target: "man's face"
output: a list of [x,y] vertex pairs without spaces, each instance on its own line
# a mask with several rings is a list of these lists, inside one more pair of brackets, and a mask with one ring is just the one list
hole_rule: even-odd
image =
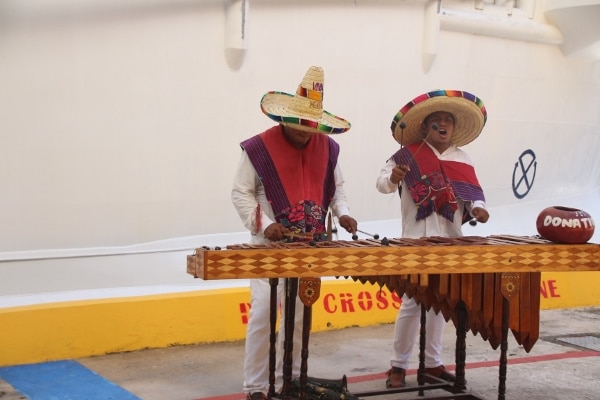
[[283,129],[284,135],[289,143],[290,143],[295,147],[299,149],[303,149],[307,145],[310,140],[312,133],[302,130],[292,128],[289,126],[284,126]]
[[[441,153],[447,149],[450,146],[454,130],[454,118],[452,114],[448,112],[439,111],[430,114],[422,124],[422,130],[427,141]],[[437,130],[433,128],[437,125]]]

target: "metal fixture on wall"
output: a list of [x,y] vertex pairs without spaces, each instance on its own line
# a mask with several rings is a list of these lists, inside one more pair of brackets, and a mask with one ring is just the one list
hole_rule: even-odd
[[425,73],[428,72],[437,55],[438,49],[438,42],[440,27],[439,15],[441,4],[441,0],[428,0],[425,5],[422,39],[422,65]]
[[236,70],[240,69],[243,63],[247,51],[246,36],[246,28],[249,4],[247,0],[225,0],[225,56],[227,63],[231,69]]

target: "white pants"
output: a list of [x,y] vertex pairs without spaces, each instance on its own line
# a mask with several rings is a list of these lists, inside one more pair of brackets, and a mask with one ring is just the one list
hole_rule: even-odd
[[[252,279],[250,283],[251,303],[245,341],[244,386],[244,393],[262,392],[267,394],[269,385],[270,311],[270,288],[269,279]],[[277,287],[278,301],[281,312],[276,350],[275,390],[279,392],[283,385],[283,357],[285,333],[285,317],[283,311],[285,307],[285,300],[284,296],[285,280],[281,278]],[[302,326],[304,306],[300,299],[296,298],[295,316],[293,342],[293,357],[292,378],[299,377],[300,373],[302,334]]]
[[[408,369],[410,359],[420,328],[421,305],[404,295],[402,301],[395,324],[395,330],[392,357],[390,361],[390,366]],[[443,335],[446,322],[441,312],[437,315],[431,308],[426,315],[426,329],[425,362],[425,368],[433,368],[443,364],[441,357]]]

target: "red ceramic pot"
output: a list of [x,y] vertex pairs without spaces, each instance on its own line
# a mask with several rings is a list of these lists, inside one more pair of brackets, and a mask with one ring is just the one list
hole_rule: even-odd
[[591,217],[587,212],[577,209],[559,206],[554,206],[543,209],[537,218],[536,225],[538,233],[544,238],[557,243],[578,244],[586,243],[594,234],[595,225]]

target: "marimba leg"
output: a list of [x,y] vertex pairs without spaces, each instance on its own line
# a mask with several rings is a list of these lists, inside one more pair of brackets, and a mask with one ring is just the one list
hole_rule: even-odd
[[465,371],[466,359],[466,335],[468,328],[467,310],[464,302],[460,301],[456,306],[457,322],[456,330],[457,340],[456,338],[455,356],[456,370],[455,368],[456,381],[454,385],[455,389],[461,391],[466,389]]
[[[433,377],[426,374],[425,363],[426,331],[427,309],[424,303],[421,303],[420,330],[419,339],[419,363],[417,376],[418,392],[418,396],[424,396],[424,391],[436,388],[447,390],[456,396],[444,397],[450,399],[467,397],[470,398],[477,398],[470,395],[464,394],[466,387],[465,371],[466,359],[466,335],[469,328],[468,323],[468,311],[464,302],[459,300],[454,311],[456,318],[456,343],[455,345],[456,381],[452,384],[442,379]],[[429,385],[425,385],[426,381],[426,377],[435,381]]]
[[306,393],[305,389],[308,381],[308,376],[307,372],[308,366],[308,349],[310,330],[311,321],[312,313],[312,307],[304,305],[303,322],[302,341],[301,358],[301,362],[300,375],[299,379],[300,387],[299,400],[306,400]]
[[425,382],[423,375],[426,373],[425,368],[425,358],[426,336],[426,316],[427,312],[425,304],[421,303],[420,327],[419,342],[419,363],[417,377],[417,381],[420,389],[418,393],[420,396],[424,396],[424,390],[421,388],[424,386]]
[[510,328],[510,318],[511,300],[518,301],[518,297],[520,290],[520,274],[512,273],[500,273],[501,288],[500,291],[502,295],[502,305],[501,352],[499,366],[499,375],[498,398],[500,400],[505,400],[506,388],[507,362],[508,338],[508,332]]
[[283,377],[282,396],[285,399],[291,391],[292,385],[293,351],[293,338],[295,322],[295,315],[296,299],[298,292],[298,278],[285,278],[285,308],[284,306],[285,320],[283,366]]
[[270,400],[275,394],[275,380],[276,358],[276,345],[277,335],[276,331],[277,315],[277,288],[279,281],[277,278],[269,278],[270,290],[270,334],[269,339],[270,343],[269,354],[269,389],[268,396]]
[[306,388],[308,381],[308,369],[309,341],[312,319],[312,306],[319,297],[320,292],[321,280],[320,278],[301,278],[299,282],[299,298],[304,305],[303,314],[302,338],[300,376],[299,379],[300,387],[299,400],[305,400],[307,396],[306,392]]
[[499,375],[498,398],[500,400],[505,400],[506,388],[507,366],[508,335],[509,325],[509,319],[510,301],[506,298],[504,298],[502,308],[502,332],[501,347],[499,366]]

